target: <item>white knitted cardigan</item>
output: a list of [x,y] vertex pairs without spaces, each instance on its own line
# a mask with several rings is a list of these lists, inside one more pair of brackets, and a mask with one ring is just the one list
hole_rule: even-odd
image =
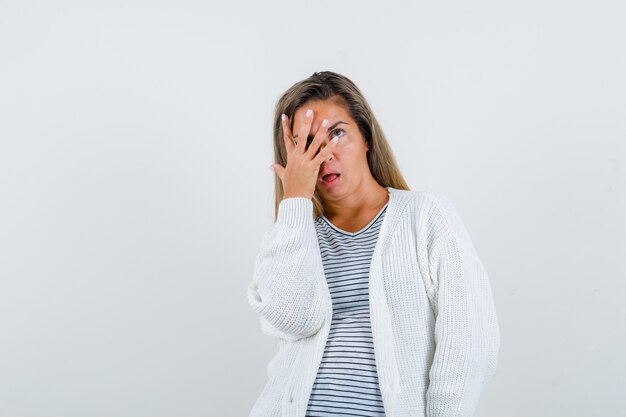
[[[458,214],[448,197],[438,192],[405,190],[386,187],[391,195],[372,258],[369,278],[370,314],[379,382],[386,417],[473,417],[482,390],[495,373],[500,342],[499,326],[488,275]],[[280,201],[277,219],[263,236],[252,280],[245,289],[250,306],[260,315],[261,331],[278,340],[278,351],[267,366],[268,381],[250,412],[250,417],[304,417],[309,397],[324,350],[332,317],[332,303],[323,268],[314,222],[312,201],[304,197],[291,197]]]

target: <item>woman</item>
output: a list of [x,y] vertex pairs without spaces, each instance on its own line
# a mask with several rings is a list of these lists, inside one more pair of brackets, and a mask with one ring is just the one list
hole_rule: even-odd
[[250,306],[259,313],[262,332],[278,340],[278,351],[267,367],[268,380],[249,416],[306,416],[473,417],[480,393],[495,372],[500,342],[499,328],[488,277],[459,216],[449,199],[441,193],[408,190],[385,137],[361,91],[347,77],[327,71],[316,73],[286,90],[275,107],[274,144],[276,183],[275,220],[262,239],[252,282],[246,287]]

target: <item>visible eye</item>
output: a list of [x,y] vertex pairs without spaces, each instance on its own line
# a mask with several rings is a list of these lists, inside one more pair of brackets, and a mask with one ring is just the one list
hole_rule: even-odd
[[340,128],[336,128],[338,129],[334,129],[331,133],[331,137],[332,135],[334,139],[335,133],[340,132],[342,133],[339,137],[343,136],[345,133],[343,129]]

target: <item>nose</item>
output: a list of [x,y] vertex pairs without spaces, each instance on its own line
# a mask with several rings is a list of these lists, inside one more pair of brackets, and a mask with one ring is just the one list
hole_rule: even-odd
[[334,157],[332,153],[330,155],[326,157],[326,158],[320,165],[320,171],[323,171],[325,168],[326,163],[331,162]]

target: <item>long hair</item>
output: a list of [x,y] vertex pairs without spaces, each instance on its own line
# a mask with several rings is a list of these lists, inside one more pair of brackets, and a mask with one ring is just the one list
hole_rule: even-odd
[[[314,73],[306,79],[296,83],[283,93],[275,105],[273,128],[274,161],[284,167],[287,163],[287,155],[284,141],[281,116],[284,112],[288,116],[291,129],[293,129],[293,118],[298,108],[310,101],[329,100],[343,106],[356,123],[369,148],[367,155],[367,162],[373,178],[382,186],[410,190],[401,173],[388,142],[382,130],[363,94],[349,78],[331,71],[323,71]],[[283,186],[279,176],[275,174],[275,222],[278,215],[279,204],[283,200],[284,192]],[[312,199],[314,210],[313,217],[315,218],[324,213],[323,201],[316,190]]]

